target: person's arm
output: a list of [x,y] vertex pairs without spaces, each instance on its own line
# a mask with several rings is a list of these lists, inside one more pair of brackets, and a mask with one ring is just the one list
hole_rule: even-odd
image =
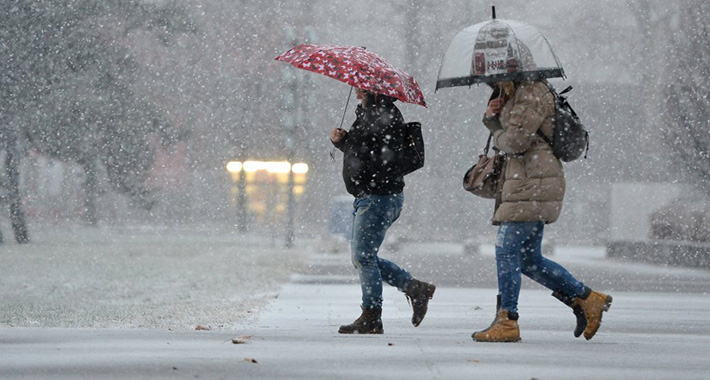
[[502,130],[502,126],[498,114],[493,115],[489,117],[486,113],[482,120],[483,123],[486,128],[493,134],[498,130]]
[[348,132],[343,129],[339,128],[333,128],[330,134],[330,139],[332,144],[337,148],[343,152],[345,141],[347,140]]
[[485,127],[493,134],[498,130],[502,129],[502,126],[500,122],[500,113],[505,105],[506,102],[504,97],[502,97],[500,89],[496,87],[493,92],[490,98],[484,115],[482,121]]
[[546,116],[545,108],[546,110],[545,98],[536,92],[531,85],[525,84],[515,92],[515,104],[510,112],[510,116],[505,129],[499,129],[492,132],[494,145],[500,150],[509,154],[515,154],[522,153],[529,149],[536,136],[536,133],[542,124]]
[[391,123],[391,132],[389,138],[388,147],[393,150],[397,152],[401,152],[404,148],[406,132],[406,125],[400,112],[396,110],[393,115],[393,119]]
[[380,150],[380,163],[385,171],[396,176],[401,175],[401,161],[404,148],[406,132],[406,126],[403,117],[398,109],[394,107],[390,115],[387,117],[380,118],[380,121],[385,123],[380,130],[385,133],[381,138],[383,142],[383,146]]

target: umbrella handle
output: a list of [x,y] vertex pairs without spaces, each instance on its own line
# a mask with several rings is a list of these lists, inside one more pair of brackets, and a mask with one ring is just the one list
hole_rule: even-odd
[[344,120],[351,96],[353,88],[353,86],[351,86],[349,93],[344,110],[341,120],[340,127],[338,128],[342,129],[343,124]]
[[[340,127],[338,128],[342,129],[343,124],[344,120],[351,96],[353,88],[353,86],[351,86],[349,93],[344,110],[341,120]],[[335,156],[336,148],[333,148],[330,153],[331,160],[335,163]]]

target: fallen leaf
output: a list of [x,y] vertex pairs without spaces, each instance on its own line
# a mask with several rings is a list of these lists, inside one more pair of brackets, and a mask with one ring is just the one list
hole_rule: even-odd
[[243,359],[245,360],[244,361],[257,364],[258,363],[255,359],[247,357]]
[[245,344],[250,342],[248,341],[252,338],[251,337],[250,335],[241,335],[232,339],[232,343],[235,344]]
[[204,331],[208,331],[213,329],[209,326],[203,326],[198,324],[195,328],[195,330]]

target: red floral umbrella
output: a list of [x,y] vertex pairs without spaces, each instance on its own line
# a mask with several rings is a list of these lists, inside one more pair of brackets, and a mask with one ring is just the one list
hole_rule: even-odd
[[360,47],[351,47],[331,45],[319,45],[303,44],[295,47],[275,58],[276,60],[289,63],[298,68],[322,74],[341,81],[354,87],[393,97],[404,102],[426,106],[423,95],[415,79],[410,75],[392,65],[377,55]]

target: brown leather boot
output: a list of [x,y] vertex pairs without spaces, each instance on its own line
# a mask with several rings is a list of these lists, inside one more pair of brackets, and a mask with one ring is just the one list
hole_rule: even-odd
[[574,304],[574,298],[566,295],[558,291],[552,292],[552,296],[556,298],[571,308],[576,318],[576,324],[574,332],[574,335],[576,338],[582,335],[587,326],[587,320],[583,310],[582,310],[581,306]]
[[498,311],[500,310],[501,306],[501,296],[499,293],[497,296],[496,311],[496,313],[492,322],[489,326],[489,327],[479,332],[486,332],[494,325],[495,325],[498,320],[499,316],[498,315]]
[[516,342],[521,341],[519,327],[517,321],[518,318],[517,313],[509,313],[505,310],[497,310],[496,318],[491,326],[484,330],[472,333],[472,337],[474,341],[483,342]]
[[362,311],[362,315],[351,324],[340,326],[338,332],[341,334],[383,334],[384,332],[381,316],[382,309],[367,309],[361,307]]
[[612,302],[612,297],[609,295],[594,291],[590,291],[589,295],[584,298],[575,298],[572,305],[581,307],[587,320],[587,325],[584,331],[584,336],[588,341],[595,335],[600,326],[602,318],[602,313],[609,310]]
[[433,298],[436,287],[435,285],[424,282],[414,279],[412,279],[407,288],[405,295],[408,301],[411,305],[413,309],[413,313],[411,322],[416,327],[420,324],[427,313],[429,300]]

